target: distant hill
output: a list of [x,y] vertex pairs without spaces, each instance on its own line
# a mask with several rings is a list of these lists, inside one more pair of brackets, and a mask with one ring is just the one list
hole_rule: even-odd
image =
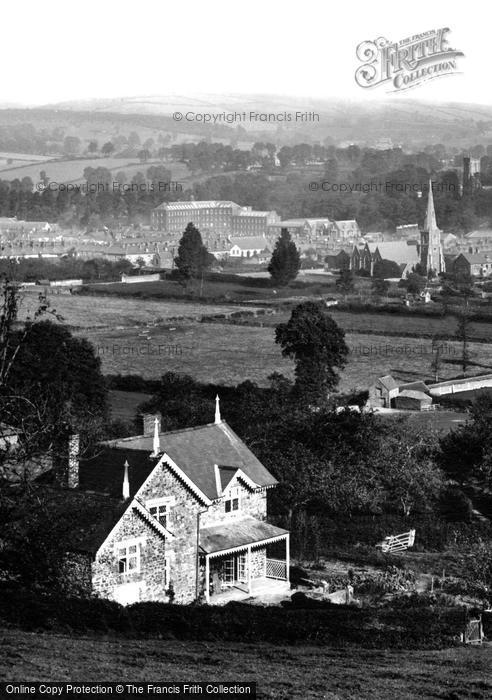
[[[337,144],[351,142],[369,146],[400,145],[413,150],[434,143],[464,147],[492,143],[492,106],[455,103],[436,103],[396,98],[389,100],[357,101],[264,95],[201,95],[132,96],[115,99],[80,100],[32,108],[0,108],[0,125],[31,123],[36,127],[51,127],[59,125],[84,138],[105,138],[119,132],[125,134],[134,129],[146,135],[159,132],[170,134],[175,142],[205,139],[232,141],[237,140],[237,126],[243,127],[248,135],[241,130],[240,141],[245,142],[270,139],[280,145],[290,143],[326,141]],[[317,112],[320,116],[319,122],[300,122],[290,121],[267,123],[259,121],[236,121],[232,125],[222,121],[215,124],[205,124],[195,121],[173,121],[172,112],[248,113],[252,110],[263,113],[296,112]]]

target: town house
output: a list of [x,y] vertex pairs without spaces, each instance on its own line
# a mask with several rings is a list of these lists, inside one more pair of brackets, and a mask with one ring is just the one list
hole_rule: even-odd
[[66,495],[79,501],[78,510],[91,501],[91,516],[82,517],[73,535],[71,550],[67,555],[64,572],[67,583],[76,583],[78,590],[127,604],[139,601],[173,601],[178,604],[198,601],[212,603],[263,595],[288,593],[289,587],[289,532],[267,522],[267,492],[278,483],[221,417],[217,398],[214,424],[161,433],[159,416],[144,416],[144,435],[105,442],[96,458],[78,463],[76,435],[66,465]]

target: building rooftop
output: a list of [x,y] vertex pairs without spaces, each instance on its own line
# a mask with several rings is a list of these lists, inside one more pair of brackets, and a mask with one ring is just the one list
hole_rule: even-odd
[[163,203],[153,210],[166,210],[170,211],[177,210],[188,210],[192,211],[207,208],[241,208],[237,204],[231,201],[223,200],[204,200],[200,201],[184,201]]
[[[160,447],[205,496],[212,500],[218,497],[215,463],[222,469],[239,469],[253,482],[260,487],[272,486],[278,483],[275,479],[225,422],[168,432],[160,433]],[[153,435],[126,438],[106,443],[103,452],[93,459],[80,464],[80,488],[107,493],[116,496],[121,495],[125,460],[129,465],[128,473],[130,486],[130,496],[135,494],[156,465],[160,458],[150,457],[153,449]]]

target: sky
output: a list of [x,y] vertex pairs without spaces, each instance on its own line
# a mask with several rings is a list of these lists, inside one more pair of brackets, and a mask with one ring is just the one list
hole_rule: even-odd
[[395,41],[436,28],[449,27],[449,44],[466,55],[457,61],[461,74],[435,80],[403,94],[407,98],[492,104],[489,74],[491,31],[488,15],[492,14],[485,0],[470,2],[450,0],[415,0],[408,2],[370,2],[366,0],[249,0],[244,3],[222,0],[141,0],[137,3],[124,0],[86,0],[82,3],[52,0],[48,4],[28,0],[1,4],[0,64],[2,68],[0,101],[35,105],[82,99],[145,95],[246,94],[274,94],[323,98],[338,97],[352,99],[400,99],[400,95],[386,93],[383,87],[365,90],[357,85],[353,76],[359,64],[355,54],[358,43],[382,36]]

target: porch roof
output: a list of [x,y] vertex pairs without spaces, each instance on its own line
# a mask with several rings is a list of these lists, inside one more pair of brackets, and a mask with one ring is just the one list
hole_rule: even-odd
[[233,520],[200,529],[200,547],[201,553],[215,555],[238,549],[244,549],[249,545],[257,545],[269,542],[288,535],[288,531],[265,522],[248,516],[238,520]]

